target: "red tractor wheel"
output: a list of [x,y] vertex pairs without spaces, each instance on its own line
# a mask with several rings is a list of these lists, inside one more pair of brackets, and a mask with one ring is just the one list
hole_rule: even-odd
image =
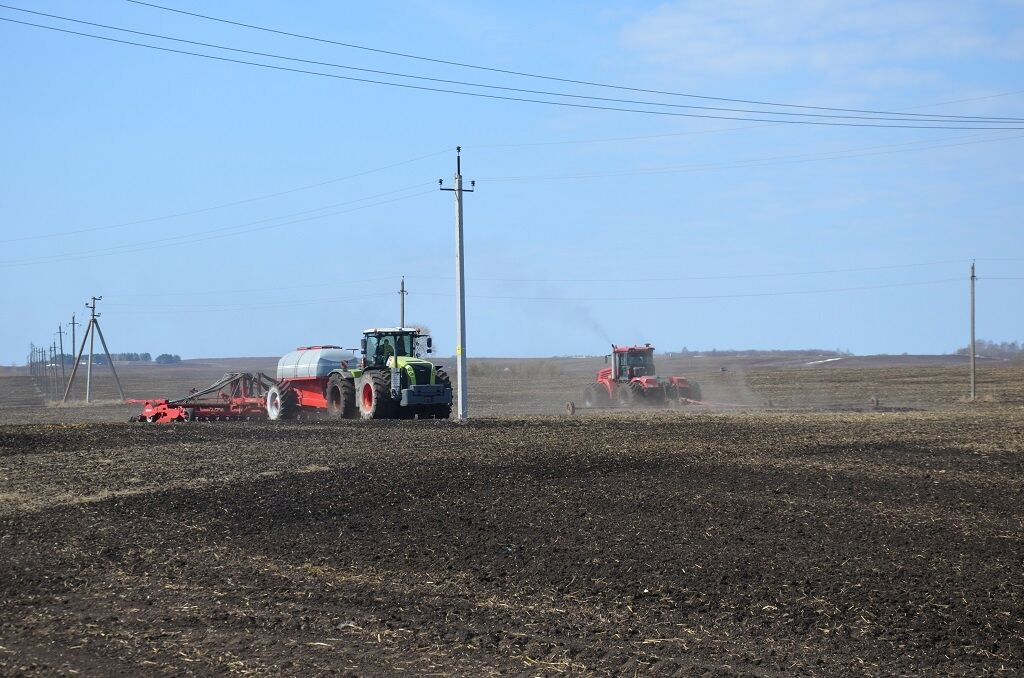
[[391,418],[393,414],[393,404],[390,393],[390,379],[381,372],[377,370],[364,374],[359,388],[358,403],[360,415],[364,419],[378,419]]

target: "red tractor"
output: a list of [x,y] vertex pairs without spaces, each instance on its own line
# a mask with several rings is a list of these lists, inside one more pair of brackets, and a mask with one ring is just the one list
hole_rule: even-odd
[[583,400],[585,407],[600,407],[615,404],[623,406],[667,406],[690,400],[697,401],[701,399],[700,389],[697,383],[680,376],[672,376],[660,379],[656,374],[653,355],[655,350],[649,343],[642,346],[612,346],[611,366],[598,371],[596,382],[585,387]]

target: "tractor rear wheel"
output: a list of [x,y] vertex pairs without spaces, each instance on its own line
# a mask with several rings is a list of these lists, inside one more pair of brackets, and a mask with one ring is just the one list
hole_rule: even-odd
[[332,374],[328,381],[325,395],[329,414],[335,419],[347,419],[354,418],[357,414],[355,395],[355,389],[353,380],[344,378],[341,374]]
[[384,370],[375,370],[368,372],[364,372],[360,385],[357,399],[360,416],[364,419],[379,419],[392,418],[396,415],[395,408],[390,391],[390,370],[386,376]]
[[607,404],[608,397],[605,389],[603,385],[598,383],[587,384],[584,390],[583,402],[584,406],[588,408],[599,407]]
[[268,390],[266,397],[266,406],[268,419],[275,421],[291,419],[295,417],[297,410],[297,398],[295,392],[289,388],[282,389],[281,387],[275,385]]
[[702,400],[702,395],[700,387],[697,382],[689,381],[689,388],[686,397],[692,400],[698,401]]

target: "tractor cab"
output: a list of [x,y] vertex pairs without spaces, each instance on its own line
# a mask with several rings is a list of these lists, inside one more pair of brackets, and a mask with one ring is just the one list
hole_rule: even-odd
[[612,361],[613,374],[612,378],[616,381],[629,381],[635,378],[656,376],[654,361],[654,348],[647,344],[643,346],[613,346]]
[[432,353],[432,339],[415,328],[372,328],[364,331],[361,346],[363,357],[363,367],[389,367],[395,364],[395,360],[388,361],[393,358],[418,358],[423,354]]

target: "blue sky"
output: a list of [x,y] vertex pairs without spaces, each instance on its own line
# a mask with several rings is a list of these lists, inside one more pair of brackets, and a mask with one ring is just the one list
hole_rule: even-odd
[[[1019,219],[1024,201],[1024,132],[826,127],[645,115],[491,100],[378,86],[164,53],[0,22],[3,152],[0,164],[0,282],[9,295],[0,335],[0,362],[23,362],[30,340],[43,345],[93,294],[102,295],[103,328],[114,351],[174,352],[186,357],[277,355],[309,342],[355,345],[362,327],[397,323],[398,278],[407,275],[409,320],[431,327],[441,354],[454,350],[453,196],[437,191],[437,178],[451,179],[455,145],[462,144],[464,175],[478,184],[466,201],[468,355],[601,354],[609,342],[650,341],[660,348],[841,348],[859,353],[948,352],[966,343],[968,263],[979,260],[978,335],[989,340],[1023,340],[1024,232]],[[883,111],[1024,117],[1024,2],[856,2],[468,3],[458,2],[352,3],[165,0],[173,7],[345,42],[512,70],[710,96]],[[247,30],[118,1],[11,0],[19,7],[132,29],[293,57],[433,77],[599,96],[650,99],[652,95],[590,88],[447,66]],[[0,9],[3,17],[181,48],[167,43]]]

